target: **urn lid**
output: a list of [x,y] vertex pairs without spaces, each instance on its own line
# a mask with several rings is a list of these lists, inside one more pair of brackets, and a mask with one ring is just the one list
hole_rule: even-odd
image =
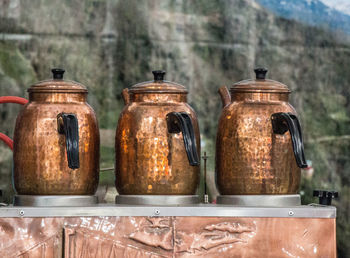
[[291,92],[286,85],[283,84],[279,82],[272,80],[266,79],[266,75],[268,71],[266,68],[255,68],[254,71],[256,75],[256,79],[243,80],[234,84],[230,87],[230,91],[235,92],[253,92],[264,93],[262,92],[271,93],[289,93]]
[[139,83],[131,87],[129,90],[132,93],[170,93],[187,94],[188,92],[185,87],[179,84],[172,82],[164,80],[164,77],[166,72],[161,70],[154,70],[156,71],[152,71],[155,80]]
[[30,92],[35,92],[64,93],[62,92],[69,93],[88,93],[87,88],[83,85],[74,81],[64,80],[63,77],[65,70],[60,68],[54,68],[51,70],[54,78],[47,80],[41,81],[31,86],[27,91]]

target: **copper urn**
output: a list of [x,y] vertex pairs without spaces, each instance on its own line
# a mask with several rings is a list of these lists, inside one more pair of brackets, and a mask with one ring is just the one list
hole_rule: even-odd
[[267,70],[263,68],[255,69],[256,80],[245,80],[237,83],[232,86],[229,93],[226,87],[220,88],[219,92],[223,102],[223,109],[219,121],[216,144],[216,181],[219,192],[223,195],[250,195],[273,194],[294,194],[298,192],[300,183],[301,169],[307,166],[304,155],[304,150],[300,125],[295,110],[288,102],[288,98],[290,91],[287,86],[276,81],[265,79]]
[[87,89],[82,85],[76,82],[63,80],[64,69],[52,69],[53,79],[40,82],[28,88],[29,100],[17,117],[14,135],[14,147],[13,151],[14,163],[13,180],[15,189],[19,195],[93,195],[97,188],[99,176],[99,133],[97,121],[93,109],[86,103]]
[[165,71],[153,71],[154,81],[145,82],[137,84],[128,89],[124,89],[123,94],[125,105],[119,118],[115,141],[116,162],[115,163],[116,187],[120,195],[194,195],[199,182],[200,169],[199,165],[200,141],[199,127],[195,112],[187,103],[187,91],[184,86],[164,80]]

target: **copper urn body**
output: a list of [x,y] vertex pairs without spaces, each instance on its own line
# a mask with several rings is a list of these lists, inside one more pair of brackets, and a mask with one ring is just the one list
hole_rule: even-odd
[[63,80],[64,69],[52,69],[53,79],[40,82],[28,88],[29,96],[29,101],[17,116],[14,134],[14,163],[13,180],[16,193],[22,195],[93,195],[97,188],[99,176],[99,133],[97,121],[93,109],[86,103],[87,89],[82,85],[76,82]]
[[124,89],[123,95],[125,106],[119,118],[115,141],[116,162],[115,163],[116,187],[120,195],[191,195],[195,194],[199,181],[200,169],[199,165],[200,141],[199,127],[195,112],[187,103],[187,91],[184,86],[164,80],[164,71],[153,71],[154,81],[139,83],[128,89]]
[[247,80],[236,83],[230,89],[230,94],[225,86],[219,90],[223,103],[223,109],[219,121],[216,144],[216,181],[219,193],[225,195],[296,194],[299,189],[301,173],[300,168],[307,166],[305,159],[300,125],[294,109],[288,102],[289,89],[284,84],[271,80],[265,79],[267,69],[255,69],[256,75],[256,80]]

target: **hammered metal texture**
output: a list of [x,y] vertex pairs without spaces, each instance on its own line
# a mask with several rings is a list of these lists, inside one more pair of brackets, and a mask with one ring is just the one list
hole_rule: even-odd
[[198,122],[194,111],[186,102],[186,93],[132,93],[130,101],[124,108],[120,116],[116,133],[116,139],[115,143],[116,157],[115,169],[116,177],[116,187],[119,193],[125,195],[145,194],[162,195],[191,195],[195,194],[199,181],[200,166],[190,166],[184,144],[182,133],[173,134],[168,133],[166,115],[171,112],[186,112],[191,116],[193,124],[197,148],[197,152],[200,153],[200,138]]
[[[279,112],[288,112],[296,114],[295,110],[288,102],[288,92],[281,93],[277,92],[235,92],[231,91],[232,102],[225,106],[220,117],[217,134],[216,147],[216,181],[220,194],[225,195],[294,194],[298,192],[300,181],[301,172],[296,163],[293,150],[289,131],[282,135],[272,133],[271,114]],[[223,101],[228,97],[222,96]],[[224,94],[221,90],[220,94]]]
[[0,220],[0,256],[8,258],[16,257],[27,258],[36,258],[40,257],[45,258],[58,258],[62,257],[62,225],[63,219],[49,218],[28,218],[24,219],[18,218],[4,218]]
[[336,257],[335,226],[335,219],[295,218],[247,218],[179,217],[73,217],[69,218],[0,218],[0,256],[5,257],[40,257],[44,258],[59,257],[73,258],[156,257],[263,257]]
[[[99,174],[99,132],[97,122],[94,111],[86,102],[86,92],[61,92],[29,92],[29,102],[23,109],[17,117],[14,135],[14,185],[18,194],[29,195],[93,195],[97,189]],[[66,136],[57,132],[57,115],[62,112],[75,114],[77,116],[79,128],[79,151],[80,167],[77,169],[70,169],[67,162],[66,143]]]

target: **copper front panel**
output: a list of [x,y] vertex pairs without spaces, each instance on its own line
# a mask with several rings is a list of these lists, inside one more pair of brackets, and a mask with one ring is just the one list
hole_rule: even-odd
[[62,257],[63,240],[62,237],[62,219],[50,218],[28,218],[24,219],[18,218],[0,218],[0,256],[5,257],[38,258],[36,257],[49,258],[58,258]]
[[245,218],[179,217],[78,217],[70,218],[0,218],[0,256],[5,257],[61,257],[63,248],[65,257],[69,258],[82,257],[94,257],[98,258],[111,257],[219,257],[336,257],[335,219],[295,218]]

